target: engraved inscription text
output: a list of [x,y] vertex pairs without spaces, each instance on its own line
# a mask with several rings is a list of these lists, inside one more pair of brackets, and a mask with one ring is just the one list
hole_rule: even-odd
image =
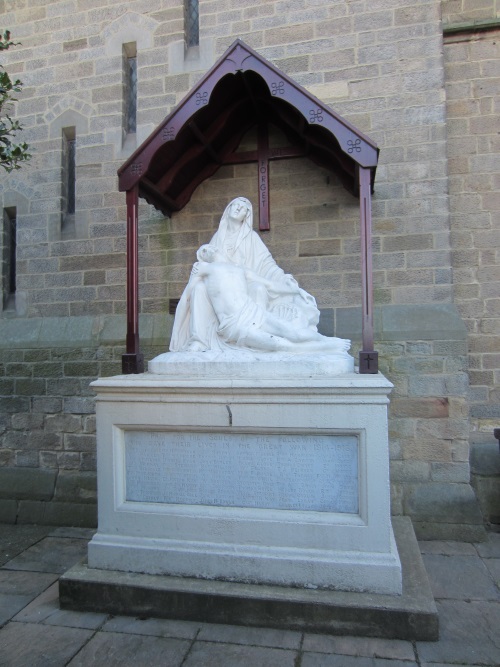
[[126,497],[127,501],[163,503],[354,513],[358,513],[358,438],[354,435],[328,435],[221,433],[125,431]]

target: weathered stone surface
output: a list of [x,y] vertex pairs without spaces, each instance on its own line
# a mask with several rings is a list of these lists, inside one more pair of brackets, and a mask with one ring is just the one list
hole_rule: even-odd
[[25,499],[48,500],[52,498],[54,492],[56,477],[56,472],[52,470],[47,470],[36,468],[0,468],[0,497],[8,499]]
[[13,524],[15,523],[17,515],[17,502],[14,500],[8,500],[0,499],[0,523]]
[[80,431],[82,427],[81,417],[77,415],[65,414],[55,414],[51,415],[48,415],[45,420],[45,429],[50,432],[60,432],[71,433]]
[[71,667],[85,667],[102,665],[103,663],[111,665],[121,665],[125,667],[135,667],[139,664],[167,664],[173,667],[180,667],[188,650],[190,642],[186,640],[157,637],[150,637],[138,635],[127,635],[112,633],[101,633],[92,638],[70,663]]
[[461,483],[468,484],[470,479],[470,471],[469,464],[465,462],[431,462],[430,467],[430,476],[432,480],[440,483],[444,482],[455,483]]
[[328,255],[335,255],[340,254],[340,240],[333,239],[331,240],[319,240],[299,241],[299,257],[304,257]]
[[498,441],[491,439],[491,441],[480,444],[473,444],[471,448],[471,455],[470,459],[471,467],[471,472],[476,475],[489,476],[500,475],[500,449]]
[[51,530],[47,526],[25,525],[21,526],[15,525],[8,525],[2,524],[0,532],[0,566],[2,566],[29,547],[36,543],[48,534]]
[[28,596],[31,600],[39,595],[54,583],[57,579],[57,575],[53,574],[35,572],[13,571],[6,569],[0,569],[0,593],[23,596]]
[[451,560],[448,555],[436,554],[424,554],[423,559],[433,592],[436,599],[483,600],[494,600],[500,602],[500,592],[495,585],[487,569],[477,554],[471,555],[457,555]]
[[491,558],[486,560],[485,558],[484,563],[496,585],[497,589],[500,589],[500,558]]
[[[202,624],[188,621],[181,621],[153,618],[134,618],[127,616],[118,616],[110,618],[102,627],[102,631],[107,632],[128,633],[138,635],[150,635],[160,637],[173,637],[193,640],[197,635]],[[211,625],[210,628],[215,627]]]
[[307,652],[303,656],[302,663],[302,667],[371,667],[376,664],[379,667],[418,667],[415,661],[407,662],[409,661],[389,660],[379,659],[375,660],[371,658],[363,657],[345,656],[329,655],[322,653]]
[[301,633],[284,630],[278,630],[272,629],[243,627],[224,625],[203,625],[197,637],[198,640],[212,642],[263,646],[286,649],[299,649],[301,642]]
[[91,472],[84,473],[65,471],[60,471],[57,478],[54,498],[56,502],[67,503],[91,503],[95,504],[97,501],[97,483],[96,474]]
[[430,464],[424,461],[401,461],[397,460],[390,463],[391,477],[392,482],[425,482],[430,480]]
[[488,665],[497,665],[500,661],[500,650],[497,629],[500,625],[500,605],[496,602],[452,600],[443,600],[437,602],[441,622],[440,631],[440,641],[436,643],[417,642],[418,653],[422,662],[455,664]]
[[102,625],[106,618],[105,614],[86,614],[78,612],[61,610],[59,607],[59,596],[58,585],[57,580],[53,585],[49,586],[46,590],[23,608],[13,619],[15,622],[30,623],[42,623],[48,625],[80,628],[89,629],[96,629]]
[[413,523],[417,537],[422,540],[455,540],[471,542],[479,542],[485,539],[486,532],[484,525],[480,524],[475,525],[471,524],[436,522],[413,521]]
[[60,574],[66,571],[70,567],[81,560],[86,554],[87,541],[79,539],[46,537],[39,542],[8,561],[8,568],[12,570],[18,570],[44,572]]
[[421,397],[423,398],[394,398],[390,404],[390,414],[395,417],[430,418],[444,418],[449,416],[449,400],[447,397],[441,398],[437,397],[429,398]]
[[14,616],[19,611],[29,603],[32,598],[28,595],[10,594],[0,593],[0,627]]
[[336,655],[361,657],[408,661],[413,661],[415,656],[411,642],[399,640],[389,640],[377,638],[347,637],[334,637],[326,635],[320,635],[306,634],[303,641],[302,648],[304,652],[311,652]]
[[407,501],[406,508],[416,521],[452,523],[477,524],[482,525],[482,518],[477,506],[475,495],[468,484],[449,484],[437,483],[431,484],[413,485]]
[[50,502],[22,500],[19,502],[18,519],[18,523],[38,523],[44,525],[58,525],[77,526],[93,528],[97,525],[97,505],[88,503],[60,502]]
[[402,339],[401,332],[411,333],[411,340],[425,340],[429,339],[444,340],[464,340],[466,335],[466,329],[456,308],[451,304],[437,304],[439,305],[397,306],[386,306],[382,311],[382,324],[385,340]]
[[500,558],[500,534],[491,532],[489,532],[487,536],[487,540],[482,543],[476,545],[476,548],[479,554],[482,558]]
[[31,603],[33,599],[53,584],[57,587],[57,575],[34,572],[17,572],[9,570],[0,570],[0,625],[12,618],[21,610]]
[[93,535],[95,534],[95,530],[91,528],[73,527],[62,527],[52,528],[49,533],[49,537],[56,537],[88,540],[92,539]]
[[253,667],[257,665],[264,667],[295,667],[297,656],[296,651],[272,648],[253,647],[234,644],[221,644],[205,642],[197,642],[182,665],[188,667],[215,667],[219,665],[225,665],[236,664],[242,667]]
[[[235,583],[124,573],[107,570],[91,569],[83,564],[76,566],[60,579],[60,592],[61,606],[67,609],[82,609],[120,614],[150,615],[195,621],[228,622],[249,626],[310,631],[331,634],[354,634],[408,639],[419,635],[435,639],[438,632],[437,619],[433,599],[410,522],[403,518],[394,518],[393,523],[403,570],[403,596],[396,596],[312,590],[260,585],[256,586]],[[272,641],[284,636],[271,634]]]
[[495,525],[500,525],[500,479],[498,475],[487,476],[483,475],[478,475],[472,474],[472,484],[480,504],[485,519]]
[[455,541],[442,541],[438,540],[426,541],[420,540],[419,545],[422,555],[431,554],[436,554],[450,556],[463,555],[476,556],[476,546],[472,544]]
[[10,623],[0,631],[0,643],[2,647],[2,659],[6,665],[38,665],[47,664],[47,656],[50,656],[50,664],[54,667],[63,667],[82,647],[90,638],[94,632],[87,630],[59,627],[50,629],[49,633],[43,625],[19,623]]

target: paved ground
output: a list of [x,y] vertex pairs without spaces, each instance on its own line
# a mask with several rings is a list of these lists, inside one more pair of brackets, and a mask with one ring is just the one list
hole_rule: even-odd
[[0,666],[5,667],[57,667],[62,666],[147,667],[443,667],[448,665],[489,666],[500,665],[500,534],[490,534],[487,543],[474,545],[455,542],[422,542],[420,546],[440,613],[441,639],[436,643],[320,635],[262,628],[247,628],[200,623],[121,617],[98,614],[61,611],[58,606],[58,576],[86,555],[86,547],[91,531],[81,529],[0,525]]

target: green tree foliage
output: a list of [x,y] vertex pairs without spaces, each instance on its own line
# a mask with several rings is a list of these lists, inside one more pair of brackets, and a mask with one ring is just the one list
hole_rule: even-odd
[[[23,84],[19,79],[12,81],[9,76],[4,67],[0,64],[0,164],[8,173],[21,167],[21,163],[31,159],[28,143],[15,141],[15,134],[22,129],[20,122],[12,119],[8,112],[12,107],[12,103],[18,100],[13,94],[20,92]],[[0,37],[0,51],[5,50],[17,44],[10,40],[10,31],[5,31]]]

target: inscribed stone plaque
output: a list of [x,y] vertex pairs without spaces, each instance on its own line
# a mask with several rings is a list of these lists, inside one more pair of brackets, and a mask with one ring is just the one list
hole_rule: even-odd
[[241,434],[125,431],[126,501],[164,503],[352,513],[358,513],[358,437],[353,435]]

